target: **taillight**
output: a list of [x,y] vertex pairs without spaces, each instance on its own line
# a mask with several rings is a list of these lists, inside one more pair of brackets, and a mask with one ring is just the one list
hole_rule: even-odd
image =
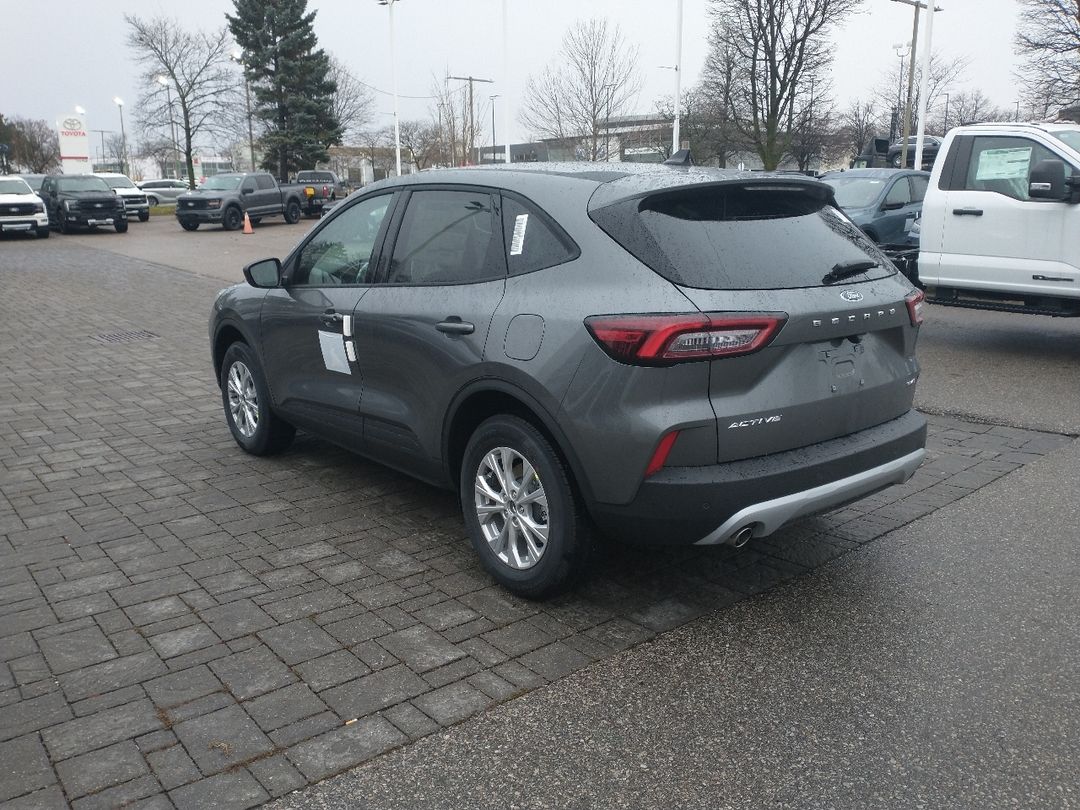
[[905,300],[912,325],[917,326],[923,322],[924,318],[923,311],[925,304],[925,296],[922,291],[916,290],[907,296]]
[[625,363],[641,365],[668,365],[683,361],[735,356],[752,353],[768,344],[786,321],[786,314],[749,315],[699,314],[594,316],[585,319],[585,325],[596,341],[612,358]]

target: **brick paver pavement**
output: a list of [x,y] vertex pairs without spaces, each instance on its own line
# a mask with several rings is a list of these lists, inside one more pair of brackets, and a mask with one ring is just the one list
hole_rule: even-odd
[[228,435],[210,368],[205,320],[218,285],[210,280],[54,239],[44,242],[5,240],[0,249],[0,802],[6,807],[244,808],[332,775],[823,563],[955,500],[1069,441],[1064,437],[933,417],[929,460],[910,482],[823,517],[808,520],[744,550],[606,548],[602,568],[580,591],[541,605],[512,598],[486,578],[465,540],[455,498],[302,435],[286,455],[262,460],[242,454]]

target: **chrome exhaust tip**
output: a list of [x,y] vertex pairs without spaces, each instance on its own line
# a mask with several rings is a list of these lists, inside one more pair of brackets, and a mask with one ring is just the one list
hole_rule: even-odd
[[753,535],[754,525],[747,525],[736,532],[728,538],[727,543],[735,548],[742,548],[749,542]]

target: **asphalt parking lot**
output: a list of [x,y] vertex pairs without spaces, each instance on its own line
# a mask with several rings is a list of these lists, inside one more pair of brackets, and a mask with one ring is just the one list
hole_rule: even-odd
[[[740,628],[750,610],[781,617],[806,608],[783,632],[808,677],[827,677],[801,642],[829,620],[828,596],[867,579],[865,565],[878,554],[894,561],[928,535],[918,528],[968,509],[986,516],[1012,484],[1051,466],[1054,480],[1076,480],[1076,435],[1080,433],[1080,331],[1075,322],[931,309],[921,346],[920,406],[932,415],[929,460],[911,481],[842,510],[801,523],[746,550],[608,548],[603,566],[585,587],[552,603],[532,604],[509,597],[482,574],[466,542],[455,498],[307,437],[273,460],[247,457],[231,442],[210,370],[205,320],[215,293],[249,260],[286,253],[313,222],[289,226],[267,220],[251,236],[208,229],[188,234],[164,216],[120,234],[104,233],[0,243],[0,582],[0,801],[11,807],[251,807],[371,761],[372,767],[282,800],[295,808],[367,795],[374,806],[479,806],[454,773],[465,749],[500,752],[508,788],[531,777],[529,746],[552,746],[552,730],[530,737],[513,719],[538,711],[565,721],[560,747],[580,744],[601,762],[607,759],[573,722],[594,716],[588,696],[622,678],[625,728],[665,707],[646,706],[665,690],[656,673],[700,684],[701,672],[665,670],[690,645],[722,659],[726,652],[703,627]],[[660,806],[635,775],[612,782],[592,800],[511,789],[521,806],[625,806],[618,796],[651,796],[637,806]],[[429,778],[422,789],[395,799],[378,774],[399,775],[421,751]],[[848,640],[882,654],[903,647],[903,635],[876,625]],[[800,803],[796,781],[777,794],[776,806],[873,806],[875,801],[817,801],[827,789]],[[1034,707],[1040,717],[1073,711],[1061,739],[1075,739],[1076,679],[1055,704]],[[711,697],[765,711],[760,696],[725,687]],[[968,582],[934,592],[944,623]],[[570,790],[583,782],[553,763],[551,783]],[[676,764],[644,756],[632,766],[681,774]],[[1075,646],[1057,652],[1053,667],[1076,673]],[[703,703],[666,705],[685,728],[687,712],[709,712]],[[886,654],[871,693],[894,685]],[[1044,636],[1056,639],[1052,610],[1038,617]],[[903,570],[926,576],[933,566],[920,557]],[[842,709],[857,717],[858,693]],[[611,712],[594,722],[619,727]],[[723,760],[739,763],[735,742]],[[698,743],[719,733],[700,728]],[[722,792],[724,781],[702,780]]]

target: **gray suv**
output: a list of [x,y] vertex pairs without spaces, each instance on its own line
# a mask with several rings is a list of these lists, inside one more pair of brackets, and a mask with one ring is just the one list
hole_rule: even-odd
[[426,172],[378,183],[342,203],[283,261],[269,258],[244,268],[247,283],[221,291],[208,327],[228,427],[243,450],[260,455],[284,450],[298,427],[423,480],[459,491],[467,531],[486,568],[504,587],[527,597],[546,597],[568,586],[587,566],[596,529],[616,538],[672,544],[743,544],[796,518],[853,500],[909,478],[923,459],[926,425],[911,407],[919,371],[915,353],[923,297],[835,206],[831,187],[808,178],[629,164],[538,164]]

